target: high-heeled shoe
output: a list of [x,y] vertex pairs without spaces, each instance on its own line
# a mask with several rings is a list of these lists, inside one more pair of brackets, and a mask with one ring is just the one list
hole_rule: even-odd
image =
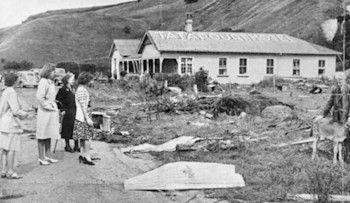
[[84,164],[91,165],[95,165],[92,161],[88,161],[85,157],[81,156],[79,156],[79,163],[83,162]]
[[66,152],[74,153],[74,150],[69,146],[64,148]]
[[40,165],[50,165],[50,163],[48,161],[44,160],[38,159]]
[[45,158],[48,162],[53,163],[57,163],[58,161],[58,160],[50,158],[45,156]]
[[75,146],[73,150],[75,151],[73,152],[80,152],[80,148]]

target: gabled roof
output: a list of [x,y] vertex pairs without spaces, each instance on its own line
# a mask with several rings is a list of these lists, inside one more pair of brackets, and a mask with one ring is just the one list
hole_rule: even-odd
[[192,32],[190,33],[182,31],[147,31],[144,36],[137,50],[138,55],[141,53],[145,42],[149,40],[159,52],[200,52],[223,53],[240,53],[263,54],[291,54],[314,55],[338,55],[342,53],[290,36],[283,34],[251,33],[243,33],[207,32]]
[[115,39],[113,42],[112,46],[109,53],[109,57],[112,57],[114,50],[117,49],[122,56],[128,56],[135,55],[136,53],[136,51],[140,42],[140,40],[138,39]]

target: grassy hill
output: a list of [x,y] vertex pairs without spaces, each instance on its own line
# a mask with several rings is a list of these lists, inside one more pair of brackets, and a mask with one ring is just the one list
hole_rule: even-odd
[[34,63],[36,67],[41,67],[45,62],[78,61],[85,59],[106,57],[101,61],[108,63],[108,53],[113,39],[132,38],[141,38],[145,31],[149,29],[158,30],[183,30],[186,14],[189,10],[194,13],[194,30],[205,31],[218,31],[226,28],[243,29],[247,32],[257,32],[284,33],[336,49],[341,50],[340,37],[336,38],[334,43],[327,43],[322,35],[321,28],[321,23],[342,13],[341,0],[266,0],[262,1],[256,0],[202,0],[192,4],[187,4],[182,0],[142,0],[140,3],[133,2],[114,5],[88,8],[51,11],[29,17],[20,25],[0,29],[0,59],[21,61],[26,60]]

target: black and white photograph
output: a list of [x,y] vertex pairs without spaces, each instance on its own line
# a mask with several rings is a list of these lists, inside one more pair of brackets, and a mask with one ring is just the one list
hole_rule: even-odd
[[350,0],[88,0],[0,0],[0,202],[11,203],[61,202],[84,203],[225,203],[350,202]]

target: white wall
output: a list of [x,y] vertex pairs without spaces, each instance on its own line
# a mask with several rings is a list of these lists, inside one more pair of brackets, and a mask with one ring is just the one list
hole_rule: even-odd
[[120,78],[120,69],[119,64],[123,57],[120,54],[118,50],[115,50],[113,53],[112,57],[111,58],[111,73],[113,78],[114,76],[114,72],[116,71],[118,79]]
[[[245,84],[256,83],[262,80],[266,76],[273,76],[266,74],[266,59],[274,59],[274,74],[284,77],[302,77],[313,78],[320,77],[318,74],[318,60],[326,60],[325,69],[325,76],[331,77],[335,74],[336,56],[301,56],[257,55],[246,55],[224,54],[203,54],[195,53],[197,54],[187,53],[165,53],[161,55],[164,58],[177,58],[178,62],[178,70],[180,75],[181,67],[181,62],[180,58],[185,57],[193,57],[193,73],[199,70],[199,68],[203,66],[205,70],[209,70],[209,75],[212,79],[222,83],[234,83]],[[219,58],[227,58],[227,77],[219,76]],[[239,58],[247,58],[247,74],[243,75],[239,74]],[[300,59],[300,76],[293,76],[293,59]]]
[[331,77],[335,74],[336,61],[336,57],[334,56],[282,56],[277,58],[279,58],[279,65],[280,69],[279,69],[277,74],[281,76],[288,77],[296,77],[292,75],[293,65],[293,59],[300,59],[300,76],[303,77],[310,78],[321,77],[318,73],[318,64],[319,60],[325,60],[325,71],[324,76]]
[[156,49],[155,48],[152,44],[147,44],[149,45],[146,45],[142,53],[142,59],[153,58],[159,58],[160,56],[160,54],[158,50]]

